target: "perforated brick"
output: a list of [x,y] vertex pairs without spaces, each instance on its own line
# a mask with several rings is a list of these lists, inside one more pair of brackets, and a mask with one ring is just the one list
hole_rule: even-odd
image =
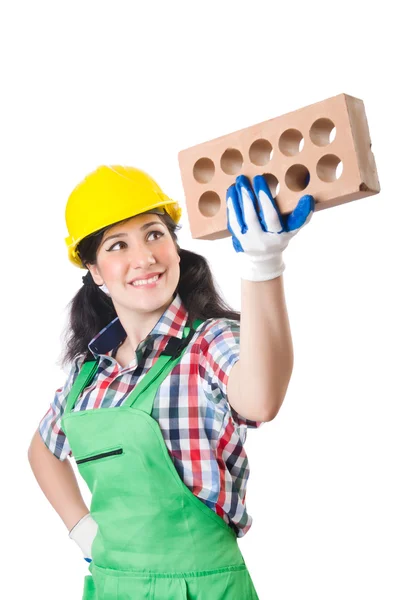
[[380,188],[363,101],[345,94],[341,94],[284,115],[183,150],[178,155],[179,163],[185,195],[190,229],[193,239],[216,239],[228,236],[226,210],[226,189],[235,182],[236,175],[243,174],[251,179],[258,174],[265,175],[280,210],[284,214],[292,211],[303,194],[312,194],[316,202],[316,210],[328,208],[378,193]]

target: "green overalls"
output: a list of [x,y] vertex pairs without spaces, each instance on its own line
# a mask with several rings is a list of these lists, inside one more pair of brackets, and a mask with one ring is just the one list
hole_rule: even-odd
[[182,339],[172,338],[151,369],[139,383],[121,406],[94,410],[72,411],[78,397],[93,378],[98,366],[97,360],[85,362],[69,394],[61,426],[67,437],[80,472],[92,494],[90,513],[98,525],[98,531],[92,545],[92,561],[89,566],[91,574],[85,577],[83,600],[259,600],[238,545],[235,532],[226,522],[191,492],[181,479],[173,464],[157,421],[151,417],[154,400],[160,384],[180,360],[200,321],[195,321],[194,328],[185,327]]

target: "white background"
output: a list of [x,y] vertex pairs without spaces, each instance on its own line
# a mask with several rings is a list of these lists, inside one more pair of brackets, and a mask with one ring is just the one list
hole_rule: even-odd
[[[364,100],[382,189],[379,195],[315,214],[309,226],[296,236],[285,253],[285,287],[295,349],[295,368],[284,404],[276,419],[256,431],[249,431],[246,446],[251,468],[246,505],[255,522],[240,546],[261,600],[391,600],[397,598],[396,565],[396,396],[394,376],[396,365],[396,253],[394,241],[396,218],[395,154],[396,124],[394,87],[396,54],[394,22],[384,2],[280,3],[246,2],[90,2],[9,2],[0,12],[1,89],[1,240],[2,424],[1,431],[3,586],[13,586],[7,598],[80,599],[87,566],[61,521],[43,495],[28,465],[27,452],[31,437],[65,375],[58,363],[67,304],[81,284],[82,273],[66,259],[64,209],[68,194],[85,175],[101,164],[128,164],[147,170],[170,196],[185,204],[177,157],[180,150],[344,92]],[[185,210],[179,244],[207,256],[223,295],[236,309],[240,308],[240,279],[233,275],[234,252],[230,238],[214,242],[191,240]]]

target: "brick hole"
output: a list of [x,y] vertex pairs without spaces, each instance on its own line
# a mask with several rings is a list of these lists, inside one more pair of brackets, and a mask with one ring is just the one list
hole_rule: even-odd
[[198,206],[199,210],[202,215],[206,217],[214,217],[218,212],[220,210],[221,202],[219,195],[213,191],[207,191],[199,197]]
[[325,146],[333,142],[336,136],[336,128],[334,123],[330,119],[326,118],[320,118],[314,122],[310,129],[309,133],[311,140],[315,145],[320,146]]
[[257,166],[265,166],[271,159],[273,155],[273,148],[271,144],[268,140],[264,139],[259,139],[252,143],[249,149],[249,156],[251,163]]
[[279,148],[282,153],[287,156],[293,156],[301,152],[304,146],[304,140],[303,136],[301,132],[295,129],[288,129],[280,136],[279,141]]
[[265,178],[267,182],[272,195],[274,199],[276,198],[280,190],[280,184],[278,179],[271,173],[264,173],[263,175]]
[[316,170],[318,176],[322,181],[327,182],[331,182],[335,181],[341,177],[343,170],[343,164],[337,155],[329,154],[322,157],[317,164]]
[[286,173],[285,178],[285,182],[288,188],[293,191],[303,191],[307,186],[310,180],[310,174],[308,170],[305,166],[300,164],[296,164],[289,168]]
[[227,174],[231,175],[235,175],[239,173],[243,164],[243,157],[240,151],[236,149],[232,148],[228,148],[223,154],[221,158],[221,167],[223,171]]
[[215,166],[212,160],[206,157],[203,157],[197,161],[194,165],[193,170],[193,175],[196,181],[200,183],[207,183],[211,181],[214,175],[215,171]]

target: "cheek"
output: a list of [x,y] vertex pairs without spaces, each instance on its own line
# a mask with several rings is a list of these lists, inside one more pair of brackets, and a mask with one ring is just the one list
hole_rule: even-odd
[[124,271],[123,265],[119,262],[115,261],[109,261],[104,263],[103,263],[101,267],[101,271],[103,278],[107,281],[117,280]]
[[169,246],[161,249],[161,251],[156,255],[157,260],[163,262],[164,264],[176,266],[179,264],[180,258],[175,247],[174,246],[170,247]]

